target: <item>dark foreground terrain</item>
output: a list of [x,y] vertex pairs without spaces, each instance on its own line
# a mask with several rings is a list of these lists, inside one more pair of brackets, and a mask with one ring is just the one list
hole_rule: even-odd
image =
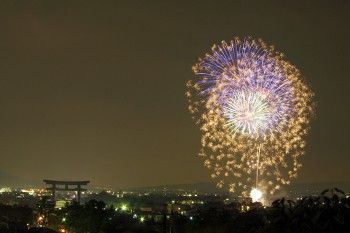
[[51,210],[44,199],[37,208],[33,208],[22,206],[10,206],[4,205],[0,206],[0,233],[19,232],[24,233],[35,232],[104,233],[166,233],[170,232],[175,233],[295,233],[323,233],[350,232],[350,198],[342,191],[338,189],[332,189],[323,191],[319,196],[311,196],[302,198],[295,202],[289,200],[281,199],[274,201],[270,207],[263,207],[257,203],[250,205],[239,203],[208,202],[191,212],[191,217],[185,216],[179,212],[168,208],[156,215],[149,216],[145,215],[141,217],[134,212],[121,211],[112,206],[108,206],[102,201],[91,200],[82,205],[75,203],[70,204],[60,210]]

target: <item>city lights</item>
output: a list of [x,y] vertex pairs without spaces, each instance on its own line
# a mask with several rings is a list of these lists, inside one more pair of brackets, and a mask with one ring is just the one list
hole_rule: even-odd
[[128,207],[126,204],[122,204],[121,209],[123,211],[127,211]]

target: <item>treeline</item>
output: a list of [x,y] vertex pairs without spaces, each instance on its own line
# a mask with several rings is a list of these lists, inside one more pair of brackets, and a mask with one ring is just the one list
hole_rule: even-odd
[[[21,226],[27,221],[34,221],[38,215],[44,214],[47,219],[45,225],[58,231],[73,233],[159,233],[167,232],[178,233],[300,233],[326,233],[349,232],[350,228],[350,198],[337,188],[323,191],[319,196],[305,197],[295,202],[283,198],[273,202],[271,207],[263,207],[258,205],[243,212],[235,204],[227,205],[221,202],[209,203],[200,206],[191,213],[191,218],[181,215],[174,211],[157,219],[150,217],[140,220],[140,216],[135,217],[135,213],[118,211],[112,206],[108,206],[101,201],[91,200],[82,205],[73,203],[60,210],[50,212],[41,207],[37,209],[35,213],[29,207],[16,207],[0,206],[0,232],[23,232]],[[32,228],[30,232],[45,232],[41,228]],[[13,228],[15,222],[23,224]]]
[[199,216],[199,222],[193,224],[193,226],[182,232],[203,233],[333,233],[350,232],[350,198],[345,195],[343,191],[336,189],[325,190],[319,196],[313,197],[305,197],[295,202],[283,198],[273,202],[271,207],[265,208],[257,208],[241,213],[228,213],[218,209],[210,209]]

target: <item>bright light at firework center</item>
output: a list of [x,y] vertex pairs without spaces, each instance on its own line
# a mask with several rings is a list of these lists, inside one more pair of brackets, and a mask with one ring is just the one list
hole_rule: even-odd
[[258,189],[257,188],[253,188],[250,193],[250,197],[251,197],[253,202],[256,202],[260,200],[262,196],[262,192]]
[[228,125],[232,130],[234,132],[238,131],[242,133],[255,134],[260,134],[264,132],[268,127],[270,118],[272,114],[271,108],[268,101],[266,93],[255,91],[242,90],[232,94],[228,99],[226,103],[223,108],[224,115],[227,119]]

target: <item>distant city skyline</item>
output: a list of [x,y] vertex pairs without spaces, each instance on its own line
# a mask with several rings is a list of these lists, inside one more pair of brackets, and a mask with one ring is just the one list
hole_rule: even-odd
[[323,182],[350,181],[350,160],[348,142],[350,104],[348,69],[350,49],[348,45],[350,34],[348,28],[350,3],[322,2],[317,1],[280,3],[225,1],[217,5],[210,1],[174,3],[164,2],[55,2],[35,1],[17,2],[8,1],[0,3],[0,8],[2,35],[0,39],[0,153],[1,157],[0,176],[11,176],[30,181],[40,181],[44,179],[74,180],[87,179],[93,184],[114,187],[133,187],[210,182],[210,177],[197,154],[200,148],[198,130],[194,125],[188,113],[185,95],[185,82],[193,76],[191,66],[207,48],[223,39],[229,40],[234,36],[242,37],[252,35],[276,46],[277,50],[284,51],[289,60],[298,67],[315,93],[316,109],[317,114],[311,123],[311,131],[307,138],[306,154],[302,159],[303,166],[295,182]]

